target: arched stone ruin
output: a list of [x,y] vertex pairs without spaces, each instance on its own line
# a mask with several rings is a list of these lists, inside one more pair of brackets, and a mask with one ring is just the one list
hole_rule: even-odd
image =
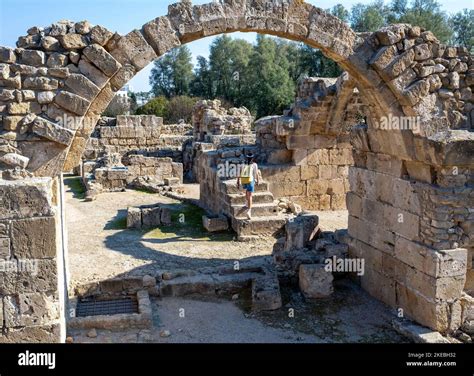
[[[346,71],[351,80],[340,82],[340,96],[344,98],[344,87],[356,88],[366,109],[367,125],[352,127],[349,139],[353,148],[354,166],[349,169],[350,192],[346,195],[349,214],[350,254],[366,259],[367,271],[360,279],[364,289],[391,306],[403,309],[405,315],[424,325],[443,332],[457,329],[465,320],[472,320],[472,298],[463,292],[474,290],[472,263],[474,240],[473,218],[474,118],[473,102],[474,70],[473,58],[465,48],[446,46],[440,43],[432,33],[411,25],[393,25],[372,33],[357,34],[340,20],[311,5],[291,0],[223,0],[193,7],[188,1],[170,5],[168,15],[157,18],[123,36],[87,22],[61,22],[44,29],[33,27],[17,43],[18,49],[0,47],[0,174],[0,257],[14,263],[21,259],[38,261],[38,274],[0,272],[0,318],[4,333],[0,341],[59,341],[64,340],[66,247],[66,235],[60,174],[77,166],[96,121],[119,89],[148,64],[174,47],[208,36],[238,31],[263,33],[301,42],[320,50]],[[279,127],[276,136],[284,139],[300,174],[312,166],[304,161],[325,147],[320,143],[338,134],[338,130],[320,124],[295,110],[291,115],[293,127]],[[384,120],[417,117],[418,123],[406,130]],[[340,120],[328,118],[326,125],[337,124]],[[338,116],[338,106],[330,108],[332,116]]]

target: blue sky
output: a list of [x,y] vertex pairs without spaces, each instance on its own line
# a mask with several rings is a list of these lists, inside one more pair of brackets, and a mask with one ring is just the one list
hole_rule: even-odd
[[[56,21],[67,19],[78,21],[88,19],[91,23],[102,25],[113,31],[125,34],[134,29],[159,16],[166,14],[168,5],[178,0],[83,0],[79,1],[59,0],[0,0],[0,45],[14,47],[19,36],[26,35],[26,30],[33,26],[47,26]],[[374,0],[307,0],[307,2],[324,9],[329,8],[341,2],[347,9],[357,3],[370,3]],[[148,79],[151,68],[151,64],[137,75],[130,83],[135,91],[149,91]],[[441,1],[444,10],[449,13],[453,13],[465,8],[473,8],[474,0]],[[195,58],[199,55],[207,56],[213,36],[188,44]],[[236,37],[243,38],[250,41],[255,41],[255,33],[234,33]],[[193,4],[201,4],[210,2],[212,0],[193,0]]]

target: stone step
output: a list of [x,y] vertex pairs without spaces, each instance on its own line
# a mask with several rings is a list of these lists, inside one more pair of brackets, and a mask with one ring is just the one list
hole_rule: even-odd
[[261,217],[255,216],[250,220],[244,219],[232,218],[232,227],[237,234],[240,241],[245,241],[245,240],[254,238],[256,236],[262,237],[263,236],[274,236],[276,233],[284,228],[286,222],[286,218],[281,215],[271,216]]
[[[278,206],[272,203],[264,203],[260,204],[254,204],[251,212],[252,216],[261,217],[269,217],[277,215],[279,211]],[[240,218],[244,219],[247,218],[247,210],[245,205],[232,205],[231,208],[231,215],[236,218]]]
[[[274,201],[274,197],[272,193],[268,191],[262,192],[257,192],[253,194],[253,204],[271,203],[275,202]],[[230,194],[224,195],[225,200],[228,204],[233,205],[246,205],[246,196],[244,192],[243,192],[239,194]]]
[[[228,194],[236,194],[244,192],[242,186],[240,190],[237,187],[237,179],[232,179],[228,180],[224,180],[220,183],[223,184],[223,191]],[[255,192],[260,192],[269,191],[269,184],[266,182],[260,182],[260,184],[255,186]]]

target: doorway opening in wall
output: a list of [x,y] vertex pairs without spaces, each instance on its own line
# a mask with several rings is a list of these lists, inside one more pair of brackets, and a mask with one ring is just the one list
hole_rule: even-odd
[[[351,78],[317,50],[282,39],[254,34],[242,34],[209,39],[210,53],[208,57],[192,56],[188,45],[174,49],[144,70],[152,85],[150,92],[134,92],[132,84],[127,85],[112,102],[99,120],[83,154],[81,163],[72,174],[65,175],[69,237],[70,297],[76,299],[104,296],[111,298],[148,291],[154,319],[144,327],[116,331],[102,330],[92,333],[77,327],[69,327],[69,334],[76,342],[109,340],[127,343],[132,337],[145,342],[191,342],[195,341],[226,342],[405,342],[405,338],[391,328],[392,311],[368,295],[349,279],[346,270],[328,270],[326,261],[347,258],[347,225],[346,194],[349,190],[348,172],[353,160],[349,131],[351,126],[363,123],[365,106]],[[237,185],[237,171],[252,154],[259,168],[258,182],[253,193],[252,218],[247,218],[248,203],[243,189]],[[176,323],[176,316],[188,314],[194,317]]]

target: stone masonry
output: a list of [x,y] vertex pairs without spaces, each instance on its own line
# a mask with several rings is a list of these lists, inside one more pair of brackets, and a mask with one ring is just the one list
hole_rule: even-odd
[[[357,89],[365,108],[365,124],[353,127],[350,134],[354,166],[349,167],[350,190],[347,199],[349,214],[350,256],[366,258],[368,267],[360,279],[362,286],[377,298],[403,311],[406,316],[426,326],[444,332],[471,325],[470,309],[463,291],[472,291],[474,138],[472,133],[474,117],[474,67],[473,58],[465,48],[442,45],[432,33],[419,27],[405,24],[392,25],[372,33],[357,34],[340,20],[309,4],[291,0],[223,0],[196,6],[187,1],[170,5],[166,16],[159,17],[123,36],[87,22],[62,21],[45,28],[34,27],[18,40],[17,48],[0,47],[0,187],[8,187],[1,197],[0,218],[9,223],[24,219],[55,217],[47,201],[24,200],[27,210],[15,203],[25,190],[38,190],[42,183],[31,176],[57,179],[60,174],[77,166],[97,121],[117,91],[150,62],[176,46],[213,35],[238,31],[264,33],[302,42],[319,49],[346,71]],[[61,279],[64,273],[60,264],[64,257],[47,255],[52,268],[39,281],[51,284],[25,283],[21,273],[1,284],[3,323],[7,325],[7,335],[2,334],[1,340],[33,341],[62,340],[55,329],[64,316],[59,309],[62,294],[53,279]],[[320,132],[299,119],[286,136],[290,143],[319,149]],[[32,226],[20,227],[18,238],[36,243],[38,237]],[[8,236],[3,235],[2,249],[11,252],[15,234],[8,230]],[[417,120],[408,127],[401,127],[406,117]],[[19,298],[25,287],[33,296]]]

